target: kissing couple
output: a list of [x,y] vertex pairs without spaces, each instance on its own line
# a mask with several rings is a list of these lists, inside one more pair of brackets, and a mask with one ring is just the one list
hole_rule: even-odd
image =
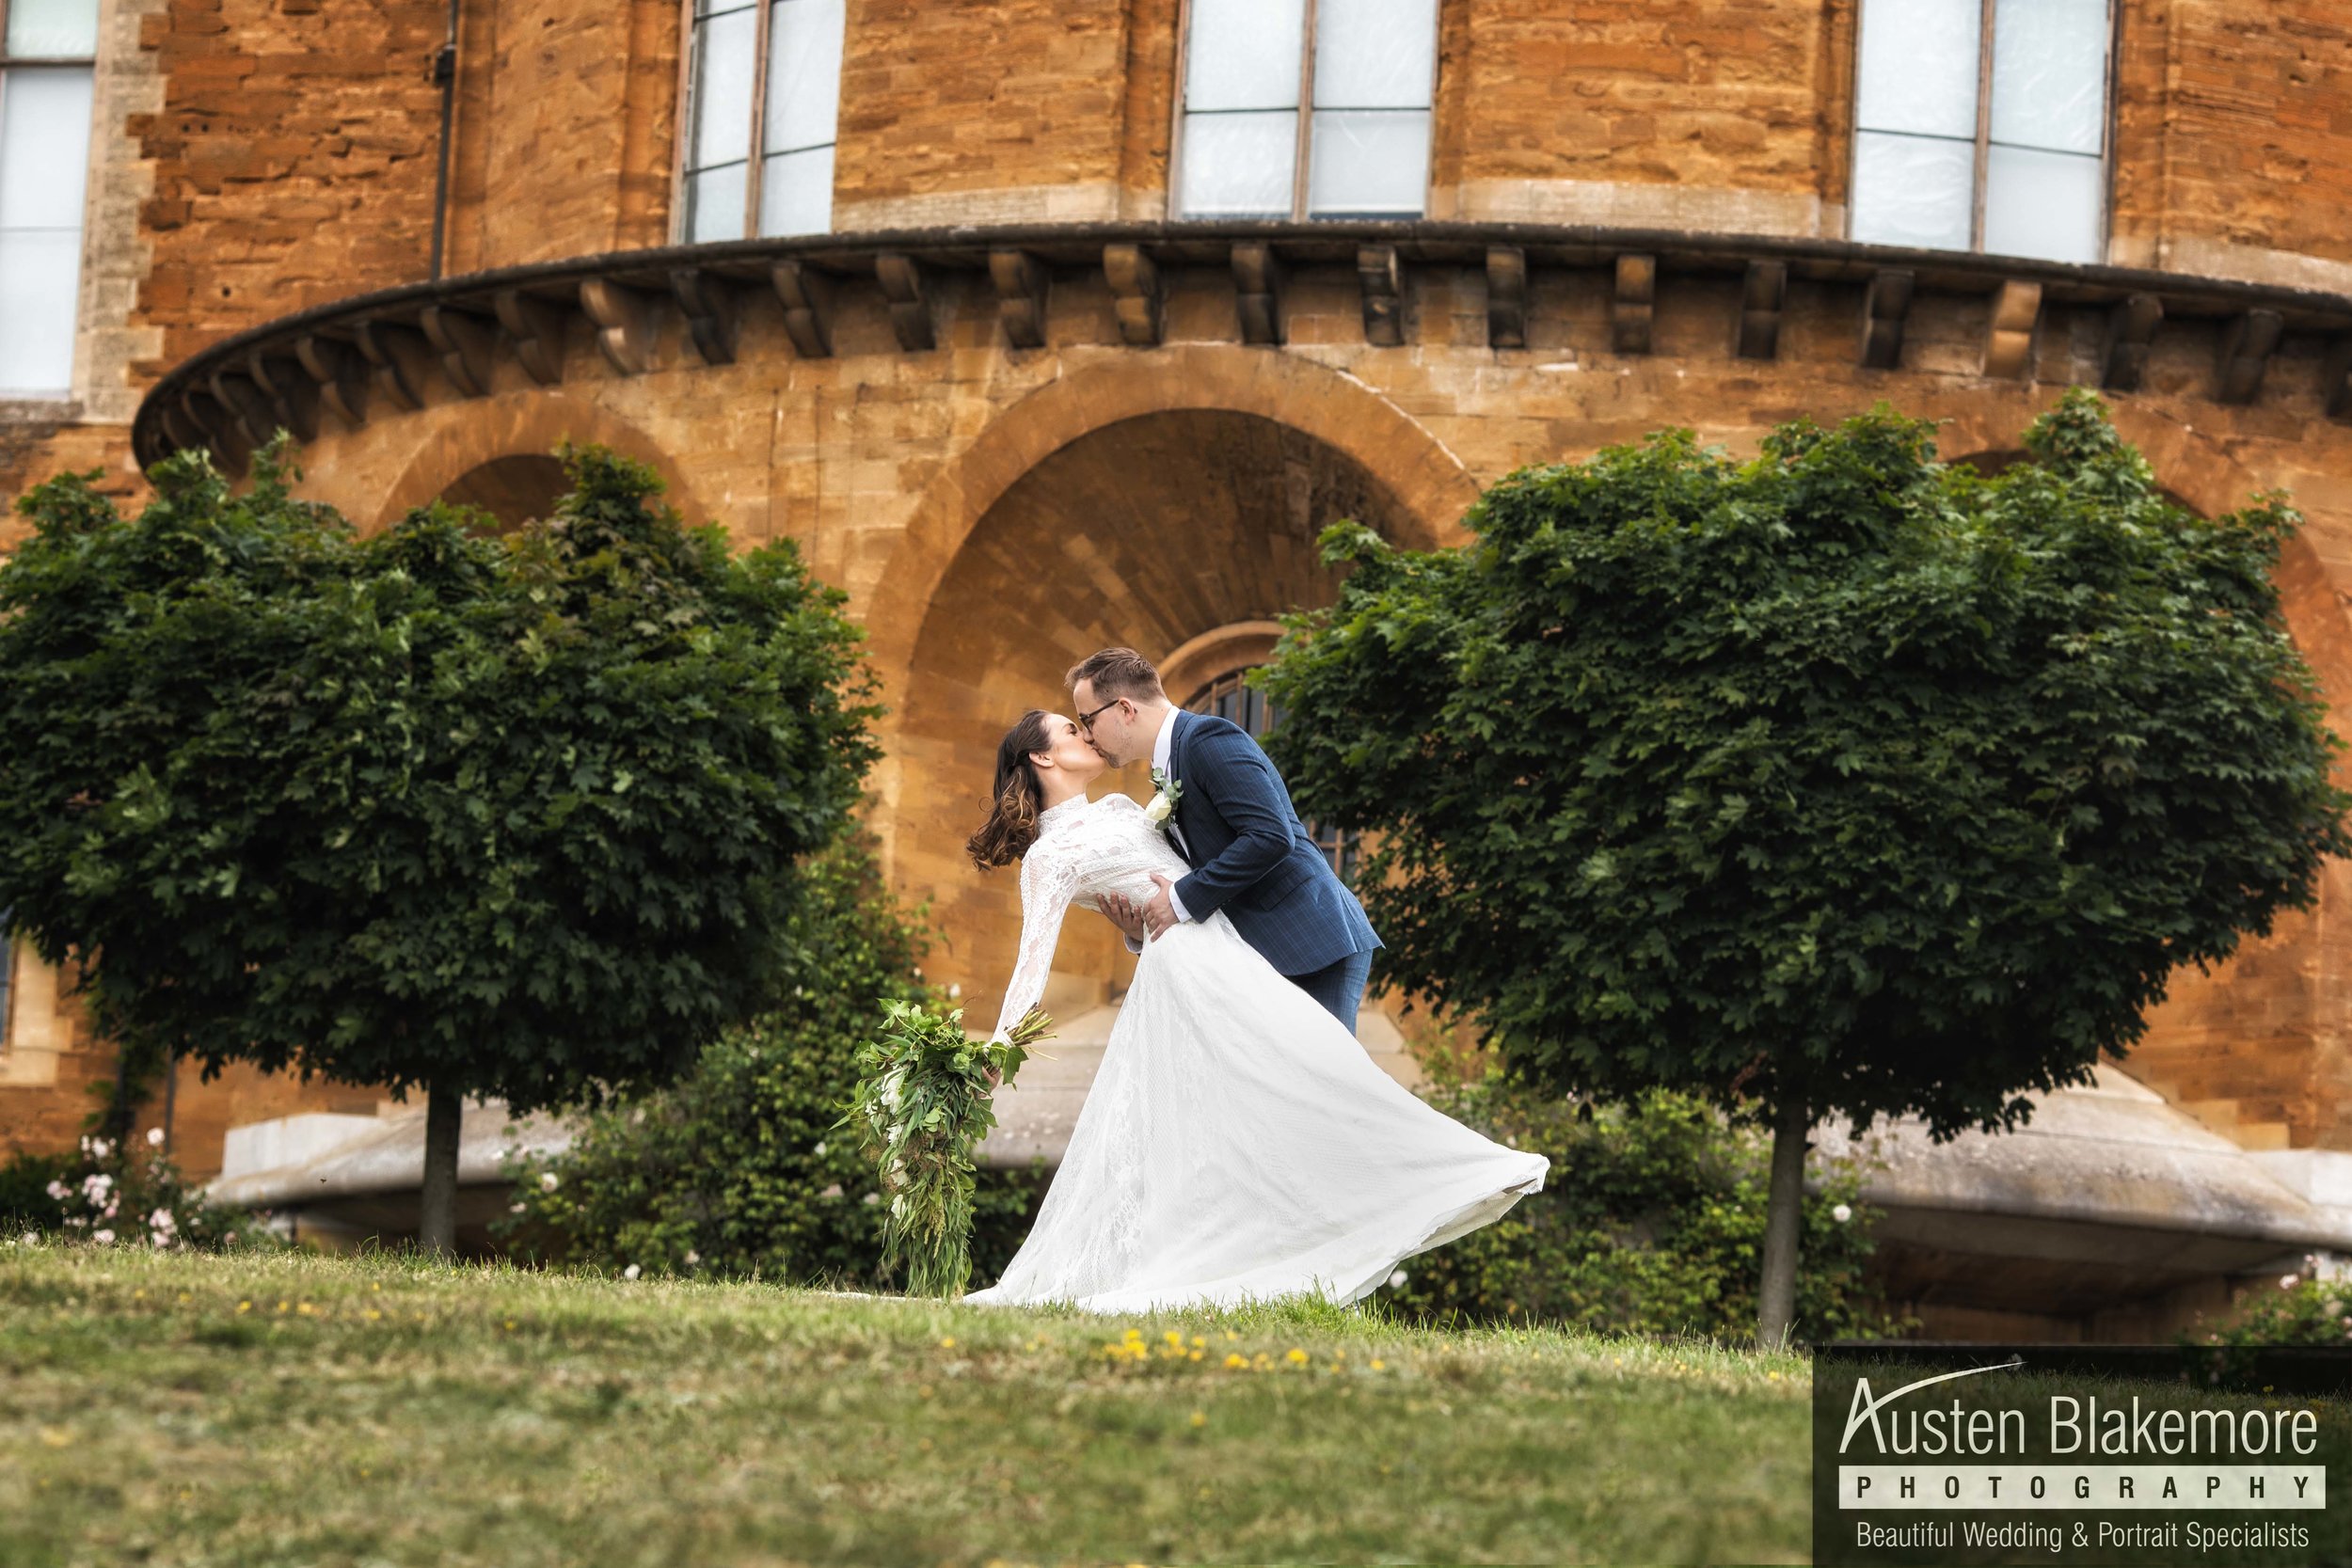
[[[1545,1181],[1548,1158],[1500,1145],[1430,1106],[1373,1063],[1353,1034],[1378,935],[1307,831],[1274,764],[1251,735],[1227,720],[1171,707],[1152,664],[1131,648],[1104,648],[1067,672],[1074,718],[1037,708],[1022,714],[998,745],[990,814],[966,847],[983,872],[1019,860],[1024,930],[994,1038],[1003,1040],[1041,996],[1066,911],[1073,904],[1102,912],[1121,928],[1138,962],[1087,1099],[1028,1236],[997,1282],[962,1298],[975,1304],[1062,1304],[1108,1314],[1311,1294],[1344,1306],[1387,1282],[1401,1261],[1494,1220]],[[1156,792],[1148,807],[1120,793],[1088,796],[1103,772],[1150,759]]]

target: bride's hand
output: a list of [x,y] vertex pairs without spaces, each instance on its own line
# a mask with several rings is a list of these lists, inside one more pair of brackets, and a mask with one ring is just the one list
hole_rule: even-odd
[[1146,938],[1146,928],[1141,908],[1120,894],[1105,892],[1099,896],[1102,911],[1132,942],[1140,942]]
[[987,1077],[989,1088],[992,1093],[998,1087],[1001,1082],[1001,1070],[992,1066],[987,1072]]

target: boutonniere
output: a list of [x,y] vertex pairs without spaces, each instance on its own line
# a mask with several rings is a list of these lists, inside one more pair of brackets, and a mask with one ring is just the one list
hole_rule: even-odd
[[1167,823],[1174,810],[1183,787],[1180,782],[1168,776],[1164,769],[1153,768],[1150,776],[1156,792],[1144,810],[1146,820],[1165,832]]

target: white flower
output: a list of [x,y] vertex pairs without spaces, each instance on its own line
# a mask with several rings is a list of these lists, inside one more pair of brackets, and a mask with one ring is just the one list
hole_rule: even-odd
[[1392,1272],[1388,1280],[1388,1284],[1392,1288],[1403,1288],[1408,1280],[1408,1274],[1401,1268]]
[[148,1223],[151,1227],[168,1233],[176,1228],[175,1217],[168,1209],[160,1207],[149,1216]]
[[818,1194],[819,1199],[839,1199],[844,1196],[843,1187],[837,1182],[830,1185]]
[[819,1140],[814,1147],[812,1153],[816,1156],[823,1156],[827,1150],[827,1142]]
[[112,1243],[115,1240],[115,1232],[110,1228],[100,1228],[93,1233],[93,1240],[102,1243]]
[[877,1205],[881,1200],[881,1193],[870,1191],[862,1197],[862,1203],[867,1206]]
[[540,1184],[543,1191],[551,1192],[557,1190],[561,1182],[555,1173],[543,1173],[540,1179]]
[[2300,1276],[2296,1274],[2288,1274],[2281,1276],[2280,1280],[2280,1287],[2283,1290],[2292,1289],[2299,1282]]
[[1852,1212],[1850,1206],[1842,1202],[1834,1206],[1831,1212],[1833,1219],[1841,1224],[1851,1221]]
[[960,999],[961,991],[960,981],[949,984],[947,993],[950,1000]]
[[510,1213],[521,1213],[525,1212],[527,1205],[521,1202],[517,1202],[510,1205]]
[[1155,827],[1161,826],[1173,812],[1173,803],[1165,793],[1155,794],[1143,809],[1143,815],[1147,822]]
[[46,1191],[51,1198],[61,1201],[69,1196],[70,1190],[61,1181],[52,1180],[47,1186]]
[[690,1249],[685,1256],[684,1261],[690,1267],[697,1264],[700,1260],[698,1252]]
[[160,1127],[151,1129],[147,1135],[147,1140],[151,1147],[161,1147],[165,1140],[165,1133]]
[[637,1263],[632,1263],[624,1268],[623,1276],[632,1281],[640,1276],[641,1269]]
[[36,1245],[39,1240],[37,1233],[28,1230],[20,1238],[23,1243],[27,1246]]
[[905,1214],[906,1201],[906,1195],[901,1194],[892,1198],[891,1211],[894,1217],[901,1217]]

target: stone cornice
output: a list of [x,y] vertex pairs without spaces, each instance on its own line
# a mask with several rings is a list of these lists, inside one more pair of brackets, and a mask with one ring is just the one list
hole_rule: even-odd
[[1741,278],[1742,310],[1729,354],[1774,358],[1788,280],[1845,285],[1857,302],[1855,364],[1896,369],[1914,298],[1943,293],[1991,299],[1981,373],[2003,378],[2029,374],[2034,328],[2045,306],[2108,309],[2102,383],[2114,392],[2136,390],[2151,344],[2168,322],[2200,317],[2223,323],[2209,395],[2219,403],[2252,403],[2271,356],[2290,333],[2329,340],[2325,398],[2329,417],[2352,417],[2352,295],[2133,268],[2078,265],[1814,239],[1514,223],[1253,221],[938,228],[743,241],[597,254],[403,285],[337,300],[258,325],[202,350],[167,372],[145,394],[133,425],[133,450],[143,467],[180,447],[205,445],[233,473],[278,424],[313,440],[324,409],[351,423],[422,406],[435,381],[466,398],[487,391],[494,360],[512,356],[537,383],[560,383],[572,318],[586,317],[608,361],[624,375],[644,372],[661,315],[675,311],[705,363],[733,362],[740,313],[757,296],[774,302],[797,355],[830,356],[836,312],[885,312],[900,353],[930,353],[937,342],[926,279],[949,273],[977,276],[995,295],[1004,340],[1014,348],[1043,344],[1048,293],[1056,277],[1088,272],[1108,285],[1119,341],[1141,348],[1160,342],[1165,278],[1200,269],[1231,276],[1241,341],[1283,342],[1282,278],[1299,267],[1345,268],[1358,277],[1367,343],[1397,347],[1410,341],[1404,302],[1416,269],[1473,269],[1486,274],[1490,347],[1525,344],[1532,272],[1571,269],[1597,274],[1610,294],[1613,352],[1647,354],[1656,293],[1692,274]]

